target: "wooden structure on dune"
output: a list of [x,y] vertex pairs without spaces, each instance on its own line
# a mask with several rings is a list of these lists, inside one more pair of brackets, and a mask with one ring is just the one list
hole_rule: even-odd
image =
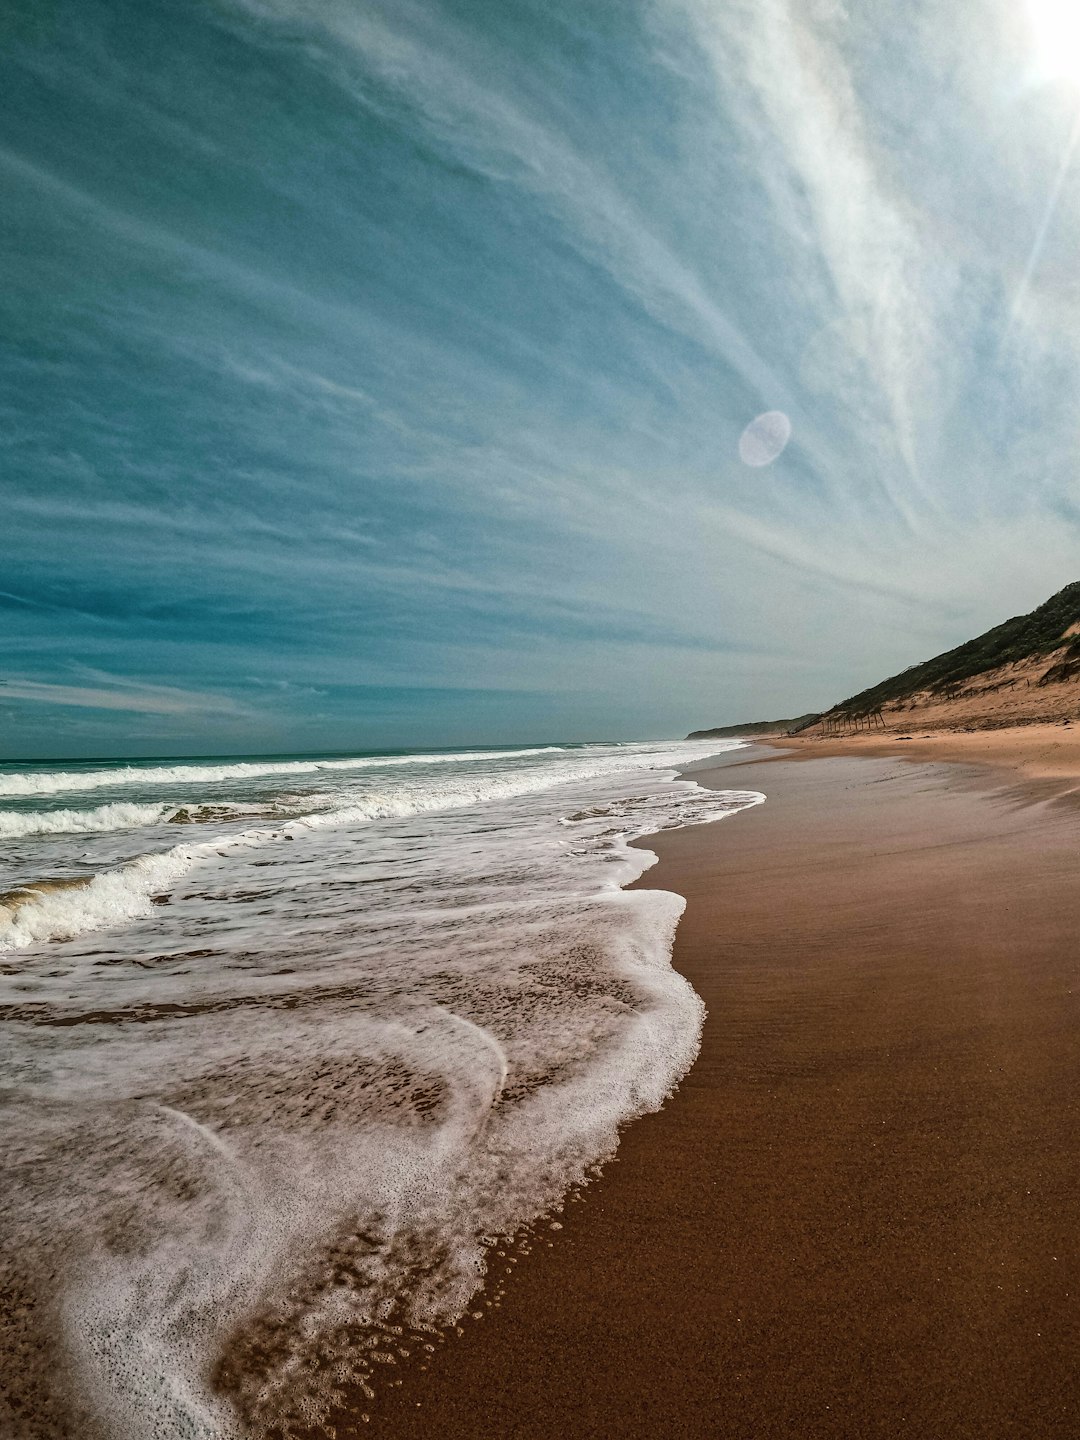
[[858,713],[842,711],[831,712],[823,715],[819,718],[820,733],[823,738],[857,733],[888,730],[881,709]]

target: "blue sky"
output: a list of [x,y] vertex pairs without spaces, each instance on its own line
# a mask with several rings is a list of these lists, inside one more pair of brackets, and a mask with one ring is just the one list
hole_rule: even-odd
[[[1024,2],[879,5],[870,0],[566,0],[391,0],[14,0],[0,15],[0,245],[2,512],[0,754],[229,752],[656,735],[822,706],[1037,603],[1080,574],[1080,157],[1072,164],[1080,63]],[[770,465],[744,464],[739,436],[768,410],[789,416],[791,441]]]

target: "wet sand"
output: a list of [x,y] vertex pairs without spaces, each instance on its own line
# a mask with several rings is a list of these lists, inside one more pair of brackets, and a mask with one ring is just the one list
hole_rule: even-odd
[[1080,1422],[1080,814],[1070,784],[924,759],[819,757],[800,764],[758,748],[694,777],[721,787],[764,789],[769,802],[722,823],[674,832],[644,842],[662,857],[642,881],[688,897],[673,960],[708,1003],[701,1057],[665,1110],[631,1125],[603,1179],[564,1214],[564,1229],[520,1259],[501,1305],[442,1348],[424,1374],[412,1366],[368,1408],[373,1423],[338,1423],[338,1437],[740,1437],[1075,1438]]

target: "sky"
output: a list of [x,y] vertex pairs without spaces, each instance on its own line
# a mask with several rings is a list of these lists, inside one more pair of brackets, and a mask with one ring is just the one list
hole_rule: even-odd
[[0,12],[0,757],[238,753],[653,737],[821,708],[1037,604],[1080,572],[1080,26],[1062,0],[964,0],[884,6],[873,0],[35,0],[8,0]]

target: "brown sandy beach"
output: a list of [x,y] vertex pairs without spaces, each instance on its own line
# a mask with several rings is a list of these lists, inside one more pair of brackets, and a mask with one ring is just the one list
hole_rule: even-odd
[[764,789],[769,802],[726,822],[647,840],[661,861],[642,881],[688,897],[673,959],[709,1006],[701,1057],[665,1110],[630,1126],[604,1179],[567,1210],[556,1243],[522,1256],[501,1305],[436,1355],[425,1374],[412,1367],[371,1406],[372,1425],[339,1422],[337,1433],[398,1437],[815,1436],[1022,1437],[1080,1434],[1080,812],[1068,791],[1080,781],[1080,742],[1051,753],[1059,737],[1029,728],[1015,744],[998,732],[992,770],[965,763],[967,736],[839,753],[808,741],[793,758],[755,747],[694,776],[714,786]]

